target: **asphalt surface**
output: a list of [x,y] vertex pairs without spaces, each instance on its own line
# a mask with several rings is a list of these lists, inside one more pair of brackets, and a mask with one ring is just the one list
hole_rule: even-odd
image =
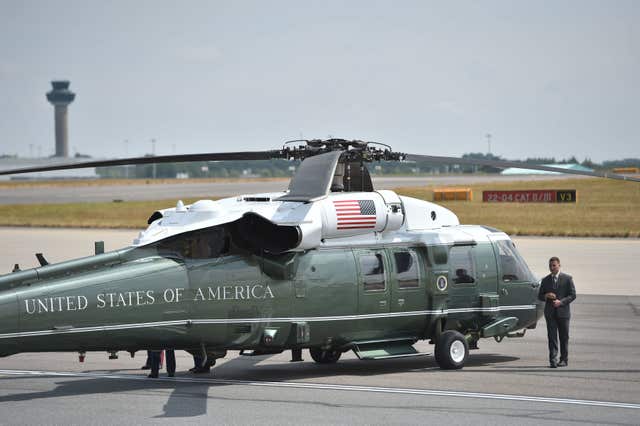
[[[432,356],[365,362],[348,353],[336,365],[315,365],[305,351],[304,362],[290,363],[288,353],[272,356],[246,357],[231,353],[214,367],[209,375],[194,375],[185,370],[192,366],[190,355],[178,351],[178,372],[175,378],[147,379],[139,368],[144,362],[143,353],[134,359],[123,353],[118,360],[108,361],[106,353],[89,353],[84,363],[78,363],[75,354],[21,354],[0,360],[0,424],[113,424],[117,423],[278,424],[420,424],[442,422],[449,424],[603,424],[637,424],[640,417],[640,334],[639,327],[640,297],[602,296],[579,296],[574,305],[569,368],[551,369],[546,367],[546,337],[543,323],[522,339],[508,339],[499,344],[492,340],[482,340],[478,351],[473,351],[466,367],[460,371],[441,371]],[[422,341],[417,348],[429,353],[433,347]]]
[[[449,424],[639,424],[640,414],[640,295],[636,285],[634,263],[640,256],[640,240],[606,239],[516,238],[516,243],[535,272],[541,275],[551,252],[560,256],[567,271],[576,277],[578,298],[572,306],[570,366],[566,368],[548,369],[544,320],[523,339],[506,339],[501,343],[484,338],[462,371],[441,371],[432,356],[364,362],[348,352],[336,365],[316,365],[305,351],[305,362],[291,363],[289,353],[260,357],[244,357],[233,351],[217,364],[210,375],[193,375],[187,371],[193,364],[189,354],[177,351],[178,372],[175,378],[147,379],[139,368],[145,361],[142,353],[133,359],[123,352],[118,360],[107,360],[107,353],[90,353],[82,364],[73,353],[22,354],[0,359],[0,424],[45,424],[186,423],[205,424],[420,424],[442,422]],[[93,240],[104,239],[108,251],[127,244],[136,234],[128,231],[10,229],[0,227],[0,268],[10,258],[28,265],[35,251],[43,251],[52,262],[91,253]],[[600,269],[613,278],[581,277],[581,273],[594,274]],[[415,346],[427,354],[433,347],[423,341]],[[608,286],[616,288],[625,295],[613,295]]]
[[[234,195],[284,191],[288,186],[288,179],[272,180],[267,181],[251,179],[220,182],[156,184],[146,184],[144,179],[134,185],[111,185],[60,187],[0,187],[0,204],[68,203],[83,202],[109,202],[115,200],[131,201],[169,199],[225,197]],[[375,189],[390,189],[407,186],[440,185],[454,185],[490,182],[506,182],[522,180],[543,180],[558,179],[558,175],[534,175],[512,176],[488,175],[455,175],[439,176],[423,177],[392,177],[374,178],[373,182]],[[560,178],[581,178],[575,176],[567,175]]]

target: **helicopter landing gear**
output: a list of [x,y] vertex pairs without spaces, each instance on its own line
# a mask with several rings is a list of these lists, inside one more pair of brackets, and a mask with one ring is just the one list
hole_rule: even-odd
[[342,353],[340,350],[331,349],[327,350],[323,350],[319,348],[309,348],[309,351],[312,358],[316,363],[324,364],[328,364],[337,362],[340,358]]
[[435,359],[441,369],[461,369],[468,358],[469,350],[469,344],[463,335],[457,331],[453,330],[449,330],[444,332],[440,335],[436,344],[435,353]]

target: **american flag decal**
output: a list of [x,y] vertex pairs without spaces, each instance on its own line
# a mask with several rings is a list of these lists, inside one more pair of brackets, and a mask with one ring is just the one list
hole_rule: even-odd
[[337,229],[371,229],[375,228],[376,220],[376,210],[374,200],[337,200],[333,202],[337,217]]

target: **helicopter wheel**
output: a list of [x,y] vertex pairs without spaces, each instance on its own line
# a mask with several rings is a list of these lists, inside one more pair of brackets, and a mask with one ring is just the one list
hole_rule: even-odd
[[441,369],[460,369],[464,366],[469,354],[469,346],[467,341],[463,335],[457,331],[453,330],[450,330],[443,332],[437,342],[435,350],[435,359]]
[[340,359],[342,352],[338,350],[323,350],[319,348],[309,348],[309,352],[312,358],[316,363],[325,364],[335,363]]

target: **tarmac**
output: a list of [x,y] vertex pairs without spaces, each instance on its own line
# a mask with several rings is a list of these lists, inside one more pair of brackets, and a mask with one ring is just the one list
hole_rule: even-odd
[[[194,375],[186,371],[193,365],[189,353],[177,351],[178,371],[175,378],[147,379],[140,366],[145,362],[141,352],[133,359],[123,352],[117,360],[107,360],[107,353],[88,353],[84,363],[79,363],[76,353],[21,354],[0,359],[0,424],[187,424],[423,424],[428,423],[467,424],[639,424],[640,412],[640,294],[636,281],[635,263],[640,257],[640,239],[514,238],[515,243],[537,276],[545,275],[548,256],[559,255],[565,271],[573,275],[579,296],[572,306],[570,367],[551,370],[547,366],[546,332],[543,320],[523,338],[497,342],[492,339],[481,339],[478,351],[472,351],[466,367],[459,371],[440,371],[432,356],[364,362],[347,352],[336,365],[315,365],[305,351],[305,362],[291,363],[289,353],[248,358],[232,351],[206,375]],[[134,231],[0,228],[0,270],[9,271],[15,262],[26,268],[37,264],[33,252],[42,252],[51,263],[93,253],[93,241],[104,240],[107,251],[128,245],[136,235]],[[433,346],[421,341],[416,346],[421,352],[432,353]]]

